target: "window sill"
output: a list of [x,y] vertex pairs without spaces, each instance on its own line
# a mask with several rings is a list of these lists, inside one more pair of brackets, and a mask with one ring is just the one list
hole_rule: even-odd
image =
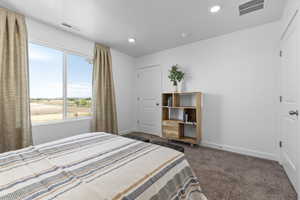
[[61,120],[46,122],[36,123],[32,123],[32,127],[45,126],[60,124],[70,123],[74,122],[83,121],[90,120],[93,118],[91,117],[81,117],[83,118],[69,119]]

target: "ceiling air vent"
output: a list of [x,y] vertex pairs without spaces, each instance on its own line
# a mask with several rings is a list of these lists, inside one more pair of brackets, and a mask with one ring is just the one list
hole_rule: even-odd
[[72,25],[68,24],[64,22],[61,24],[61,25],[67,28],[73,29],[71,28],[73,28]]
[[240,17],[241,16],[255,11],[260,10],[264,8],[264,0],[253,0],[251,1],[250,1],[240,5],[239,8]]
[[78,31],[76,32],[80,31],[80,29],[74,26],[64,22],[62,24],[61,22],[61,27],[62,27],[69,30],[74,31]]

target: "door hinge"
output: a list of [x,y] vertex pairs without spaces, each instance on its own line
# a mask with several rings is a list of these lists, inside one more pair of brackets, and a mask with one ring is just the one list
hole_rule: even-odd
[[140,120],[137,120],[137,124],[141,123],[140,122]]
[[283,53],[281,49],[279,55],[281,57],[283,57]]
[[140,101],[140,99],[141,98],[137,97],[137,100]]
[[140,78],[140,74],[137,74],[137,78]]
[[283,97],[281,96],[279,97],[280,103],[283,101]]
[[279,143],[279,147],[282,148],[283,144],[281,140]]

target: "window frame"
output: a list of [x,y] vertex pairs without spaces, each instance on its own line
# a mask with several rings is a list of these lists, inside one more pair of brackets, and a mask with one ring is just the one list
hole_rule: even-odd
[[[63,113],[62,111],[63,118],[60,120],[53,120],[46,122],[32,122],[32,126],[39,126],[55,124],[65,123],[78,121],[89,120],[93,117],[91,116],[87,116],[75,118],[68,118],[67,116],[68,96],[67,98],[68,84],[68,58],[67,60],[68,55],[72,55],[79,56],[84,58],[89,62],[87,63],[93,64],[93,59],[92,57],[87,55],[88,54],[83,54],[79,52],[67,49],[63,47],[59,47],[58,45],[52,45],[46,42],[39,41],[30,39],[32,40],[28,40],[28,47],[30,43],[31,44],[38,45],[44,47],[49,48],[60,51],[63,53],[62,64],[63,65],[62,70],[62,81],[63,89],[62,93],[63,105],[62,103],[63,109]],[[93,94],[91,97],[91,101],[93,102]],[[28,65],[29,69],[30,71],[30,65],[29,67]],[[30,82],[30,78],[29,76],[29,80]]]

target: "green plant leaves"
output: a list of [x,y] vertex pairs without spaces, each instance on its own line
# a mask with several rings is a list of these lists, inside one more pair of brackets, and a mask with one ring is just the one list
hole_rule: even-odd
[[177,87],[177,83],[182,81],[184,78],[185,73],[179,70],[179,65],[175,65],[171,67],[171,70],[169,70],[169,75],[168,77],[175,87],[176,85]]

